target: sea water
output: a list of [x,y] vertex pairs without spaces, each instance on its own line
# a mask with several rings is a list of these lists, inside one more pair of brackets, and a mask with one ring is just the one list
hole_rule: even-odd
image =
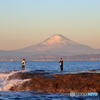
[[[70,93],[54,93],[46,92],[30,91],[9,91],[10,87],[12,87],[12,86],[20,84],[26,81],[28,81],[28,79],[24,80],[7,80],[9,76],[13,75],[15,73],[20,72],[24,72],[21,69],[21,61],[0,61],[0,100],[100,100],[100,95],[96,96],[82,96],[72,97],[71,98]],[[24,71],[28,72],[38,70],[38,71],[42,71],[49,72],[53,74],[60,74],[71,73],[75,73],[90,72],[88,71],[92,69],[96,69],[98,70],[97,73],[100,73],[99,68],[100,70],[100,61],[64,61],[64,71],[62,72],[61,73],[58,61],[27,61],[26,64],[26,69]]]

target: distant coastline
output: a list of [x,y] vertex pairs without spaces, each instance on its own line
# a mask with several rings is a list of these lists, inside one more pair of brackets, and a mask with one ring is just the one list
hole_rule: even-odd
[[[78,55],[67,56],[63,56],[61,57],[65,60],[63,61],[100,61],[100,54],[82,54]],[[29,57],[24,57],[28,60],[26,61],[58,61],[61,56],[57,57],[58,56],[53,57],[55,56],[39,56],[35,58],[35,56],[31,57],[33,56]],[[21,61],[23,57],[21,58],[15,58],[17,57],[12,58],[6,57],[8,58],[4,58],[2,59],[1,57],[0,61]]]

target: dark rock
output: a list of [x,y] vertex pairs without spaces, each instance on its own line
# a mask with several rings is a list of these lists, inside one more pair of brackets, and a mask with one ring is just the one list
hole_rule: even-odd
[[12,91],[27,90],[43,91],[56,92],[72,92],[70,91],[79,92],[100,92],[100,73],[87,73],[71,74],[62,74],[50,75],[47,73],[17,73],[9,77],[9,80],[16,79],[32,79],[29,81],[27,81],[17,86],[14,86],[9,89]]

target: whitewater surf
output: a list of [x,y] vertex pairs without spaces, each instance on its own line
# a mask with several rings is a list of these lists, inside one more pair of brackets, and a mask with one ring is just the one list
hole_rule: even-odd
[[21,80],[23,79],[18,79],[8,80],[8,77],[14,75],[15,73],[22,72],[26,72],[24,71],[13,71],[11,72],[7,73],[9,72],[5,73],[0,73],[0,91],[9,91],[9,89],[13,86],[19,85],[20,86],[23,82],[28,81],[29,81],[29,79],[25,79]]

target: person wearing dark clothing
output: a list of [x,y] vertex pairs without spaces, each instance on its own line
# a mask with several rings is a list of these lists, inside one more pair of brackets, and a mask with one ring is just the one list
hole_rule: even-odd
[[26,70],[25,69],[26,62],[24,58],[22,61],[22,70]]
[[59,62],[60,64],[60,70],[63,71],[63,59],[61,57]]

